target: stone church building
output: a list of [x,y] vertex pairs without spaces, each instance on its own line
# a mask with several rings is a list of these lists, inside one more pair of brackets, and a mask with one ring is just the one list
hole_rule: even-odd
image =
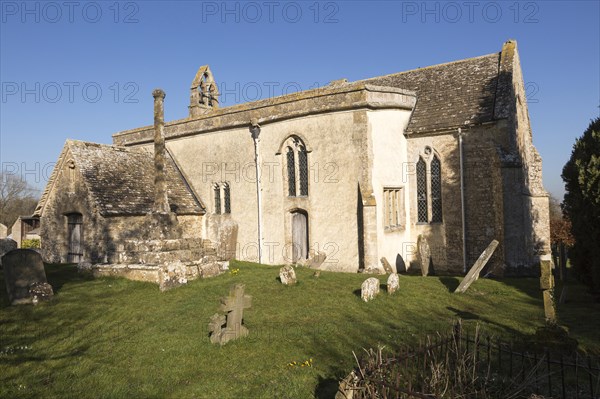
[[382,268],[382,257],[399,270],[415,268],[418,236],[427,238],[435,271],[463,274],[493,239],[500,241],[491,262],[497,272],[532,272],[539,259],[549,255],[549,219],[548,196],[542,185],[541,158],[533,145],[523,79],[516,41],[507,41],[497,53],[354,82],[337,80],[322,88],[226,107],[219,107],[219,92],[210,68],[201,67],[192,83],[188,118],[163,122],[163,104],[169,105],[163,91],[155,90],[154,125],[115,133],[112,145],[67,140],[35,213],[41,220],[42,247],[46,261],[118,265],[127,263],[153,265],[178,259],[190,262],[212,251],[223,259],[235,258],[276,265],[307,262],[316,256],[325,257],[324,269],[352,272]]

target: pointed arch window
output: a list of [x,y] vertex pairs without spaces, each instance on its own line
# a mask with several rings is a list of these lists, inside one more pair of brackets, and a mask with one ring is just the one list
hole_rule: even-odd
[[291,147],[287,147],[286,153],[287,163],[288,190],[288,196],[292,197],[296,197],[296,184],[295,161],[295,155],[294,151]]
[[298,164],[299,174],[300,182],[299,180],[300,196],[308,196],[308,165],[307,152],[304,146],[300,146],[298,153]]
[[442,223],[442,201],[441,178],[441,164],[439,159],[435,154],[432,160],[430,168],[431,170],[431,198],[432,214],[431,221],[435,223]]
[[214,193],[215,213],[216,214],[221,214],[221,199],[220,188],[219,184],[214,184],[213,189]]
[[227,214],[231,213],[231,204],[230,191],[230,187],[228,183],[223,183],[223,187],[224,207],[224,213]]
[[441,162],[437,154],[434,153],[431,147],[425,147],[423,155],[419,156],[416,166],[417,192],[417,223],[442,223],[443,219],[442,202],[442,185]]
[[428,223],[427,189],[427,185],[426,166],[425,162],[422,157],[419,157],[416,168],[417,180],[417,214],[419,223]]
[[299,137],[291,136],[285,143],[285,155],[286,159],[285,166],[285,172],[287,179],[287,189],[288,197],[308,196],[309,188],[308,152],[305,145]]

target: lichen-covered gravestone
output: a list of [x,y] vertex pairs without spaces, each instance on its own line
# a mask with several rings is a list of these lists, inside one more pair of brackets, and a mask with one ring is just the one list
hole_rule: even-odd
[[188,281],[186,277],[187,268],[182,262],[178,261],[161,266],[158,271],[159,279],[159,288],[161,292],[187,284]]
[[388,294],[392,294],[398,290],[399,286],[399,277],[397,273],[393,273],[389,275],[387,282],[387,290]]
[[41,255],[36,251],[29,249],[14,249],[3,256],[4,276],[9,300],[12,305],[33,303],[34,304],[41,300],[49,300],[53,295],[52,287],[48,284]]
[[7,253],[15,249],[17,249],[17,242],[9,238],[2,238],[4,239],[0,239],[0,268],[2,265],[2,257]]
[[361,299],[366,302],[372,299],[379,294],[380,290],[379,286],[380,284],[379,279],[372,277],[367,279],[362,283],[361,288]]
[[[241,284],[236,284],[230,288],[230,292],[228,296],[221,299],[220,311],[227,312],[226,316],[218,313],[212,316],[208,326],[211,333],[210,339],[212,343],[218,343],[222,345],[232,340],[242,337],[247,336],[249,332],[247,328],[242,324],[243,320],[243,310],[251,307],[251,303],[252,297],[244,294],[245,285]],[[222,326],[226,323],[225,327]]]
[[282,284],[287,285],[292,285],[296,284],[297,281],[295,271],[293,267],[289,265],[288,265],[281,267],[279,274]]
[[427,239],[423,235],[419,235],[417,241],[417,255],[419,264],[420,264],[422,276],[427,276],[431,274],[432,270],[430,270],[432,261],[430,248]]

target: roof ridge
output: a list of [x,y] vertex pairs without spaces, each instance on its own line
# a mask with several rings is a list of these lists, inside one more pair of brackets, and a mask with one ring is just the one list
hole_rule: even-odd
[[423,67],[414,68],[409,70],[371,77],[354,81],[351,83],[357,83],[362,82],[399,75],[407,73],[429,69],[447,66],[453,64],[471,61],[492,56],[500,56],[501,52],[496,52],[474,57],[451,61],[427,66]]

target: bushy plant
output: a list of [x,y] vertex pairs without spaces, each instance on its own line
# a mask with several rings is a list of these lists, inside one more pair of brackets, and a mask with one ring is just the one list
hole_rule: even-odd
[[35,249],[39,249],[41,246],[40,239],[26,239],[21,242],[21,248],[27,249],[28,248]]

